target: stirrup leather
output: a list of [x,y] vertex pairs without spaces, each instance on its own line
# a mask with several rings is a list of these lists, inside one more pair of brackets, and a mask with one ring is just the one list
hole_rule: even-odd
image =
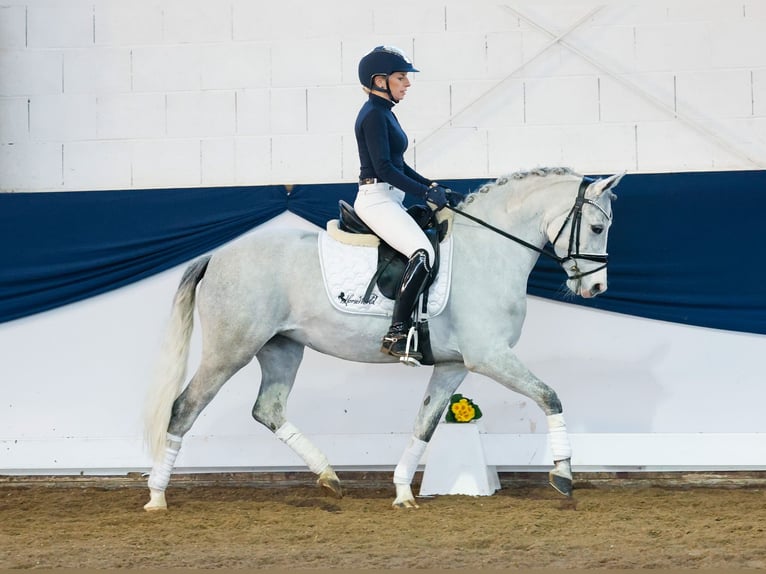
[[409,366],[420,366],[420,361],[423,357],[422,353],[418,351],[418,336],[417,329],[412,325],[407,332],[399,332],[391,331],[382,339],[381,352],[398,357],[400,361]]

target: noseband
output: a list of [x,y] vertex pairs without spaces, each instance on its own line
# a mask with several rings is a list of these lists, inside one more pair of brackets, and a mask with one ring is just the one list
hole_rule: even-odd
[[[559,257],[555,252],[540,248],[465,212],[454,208],[447,203],[449,209],[497,233],[557,262],[563,267],[564,263],[571,260],[573,264],[567,271],[569,280],[578,280],[585,276],[598,272],[607,266],[608,254],[592,254],[580,252],[580,236],[582,217],[582,208],[586,203],[599,209],[610,221],[611,217],[598,203],[584,197],[588,187],[594,180],[590,178],[583,177],[580,183],[576,200],[552,243],[554,246],[562,234],[567,223],[571,222],[568,250],[566,257]],[[580,270],[577,264],[578,260],[585,260],[603,264],[599,267],[584,272]],[[573,274],[569,275],[570,270]]]

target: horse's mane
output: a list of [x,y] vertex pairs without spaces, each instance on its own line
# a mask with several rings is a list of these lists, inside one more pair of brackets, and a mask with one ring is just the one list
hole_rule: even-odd
[[476,194],[483,194],[488,193],[495,188],[504,186],[513,181],[517,181],[529,179],[535,177],[563,176],[570,175],[582,177],[569,167],[539,167],[528,170],[522,170],[498,177],[496,180],[488,182],[483,185],[473,193],[469,194],[466,199],[466,203],[470,203],[476,198]]

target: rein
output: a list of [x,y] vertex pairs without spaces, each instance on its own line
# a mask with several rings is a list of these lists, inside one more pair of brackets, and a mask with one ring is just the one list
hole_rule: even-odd
[[[500,235],[551,259],[562,265],[569,260],[574,261],[574,265],[570,269],[574,274],[568,275],[568,279],[578,279],[597,272],[605,268],[607,264],[607,254],[586,254],[580,253],[580,234],[582,215],[582,209],[585,204],[593,205],[608,217],[610,216],[597,204],[591,200],[585,198],[585,192],[589,184],[595,181],[584,176],[580,183],[576,200],[552,243],[553,246],[558,240],[567,224],[572,221],[567,257],[560,257],[552,251],[541,248],[502,230],[474,216],[455,208],[448,204],[446,206],[452,211]],[[582,272],[577,265],[577,258],[604,264],[589,271]]]

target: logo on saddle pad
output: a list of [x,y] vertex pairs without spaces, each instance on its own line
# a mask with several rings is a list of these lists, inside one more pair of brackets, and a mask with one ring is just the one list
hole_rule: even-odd
[[[394,300],[385,296],[380,290],[377,284],[370,286],[378,266],[378,240],[373,236],[346,233],[338,229],[338,220],[330,220],[327,225],[327,231],[319,232],[319,256],[325,288],[331,304],[340,311],[357,314],[392,316]],[[450,235],[440,245],[440,261],[439,272],[429,289],[427,310],[430,317],[436,316],[444,310],[449,295],[451,271],[452,247],[452,239]]]

